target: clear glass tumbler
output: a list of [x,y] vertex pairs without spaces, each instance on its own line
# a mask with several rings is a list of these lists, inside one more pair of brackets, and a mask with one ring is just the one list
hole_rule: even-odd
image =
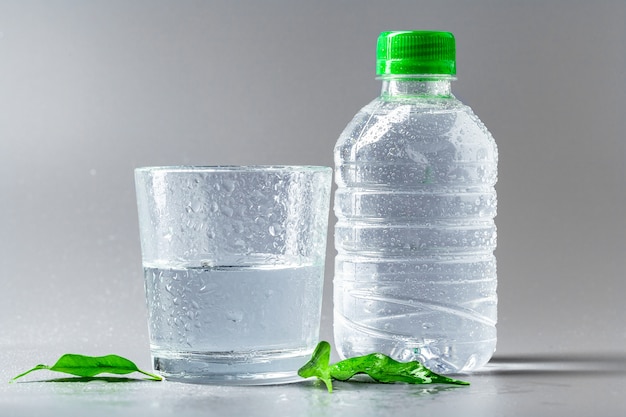
[[149,320],[150,345],[155,369],[168,379],[184,382],[244,385],[274,384],[297,381],[297,369],[305,363],[318,342],[332,170],[328,167],[306,166],[219,166],[209,167],[181,166],[137,168],[135,175],[142,255]]

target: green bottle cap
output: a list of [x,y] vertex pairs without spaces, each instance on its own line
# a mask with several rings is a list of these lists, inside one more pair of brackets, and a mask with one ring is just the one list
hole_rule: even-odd
[[456,75],[455,42],[454,35],[449,32],[427,31],[389,31],[380,33],[377,45],[377,75],[414,74],[429,74]]

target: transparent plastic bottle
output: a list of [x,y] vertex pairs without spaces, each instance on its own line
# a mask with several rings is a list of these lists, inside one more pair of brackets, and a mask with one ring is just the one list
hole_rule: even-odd
[[377,73],[383,83],[381,95],[363,108],[347,126],[339,138],[334,152],[337,186],[334,211],[338,219],[335,229],[336,258],[334,284],[334,336],[338,352],[343,358],[380,351],[402,361],[417,360],[436,372],[445,374],[468,372],[487,363],[495,350],[497,309],[496,279],[496,230],[494,219],[496,212],[497,146],[488,130],[469,108],[451,94],[451,83],[456,73],[454,36],[447,32],[383,32],[378,39]]

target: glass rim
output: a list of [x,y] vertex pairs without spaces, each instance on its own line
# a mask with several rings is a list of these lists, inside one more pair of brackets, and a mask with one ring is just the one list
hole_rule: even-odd
[[317,165],[177,165],[170,166],[152,166],[138,167],[133,170],[138,173],[162,172],[169,173],[218,173],[222,172],[226,173],[237,172],[319,172],[332,171],[332,167]]

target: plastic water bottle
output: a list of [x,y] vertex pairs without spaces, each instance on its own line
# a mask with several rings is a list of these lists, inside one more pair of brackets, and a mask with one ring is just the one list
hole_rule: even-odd
[[343,358],[380,352],[402,361],[417,360],[436,372],[445,374],[467,372],[486,364],[495,350],[497,309],[496,284],[496,230],[494,219],[496,212],[497,148],[492,136],[471,109],[451,94],[451,82],[456,75],[455,42],[453,34],[446,32],[407,31],[403,32],[383,32],[378,39],[377,73],[382,81],[382,93],[356,115],[341,134],[334,151],[337,187],[334,210],[338,220],[335,230],[336,257],[334,284],[334,336],[338,352]]

